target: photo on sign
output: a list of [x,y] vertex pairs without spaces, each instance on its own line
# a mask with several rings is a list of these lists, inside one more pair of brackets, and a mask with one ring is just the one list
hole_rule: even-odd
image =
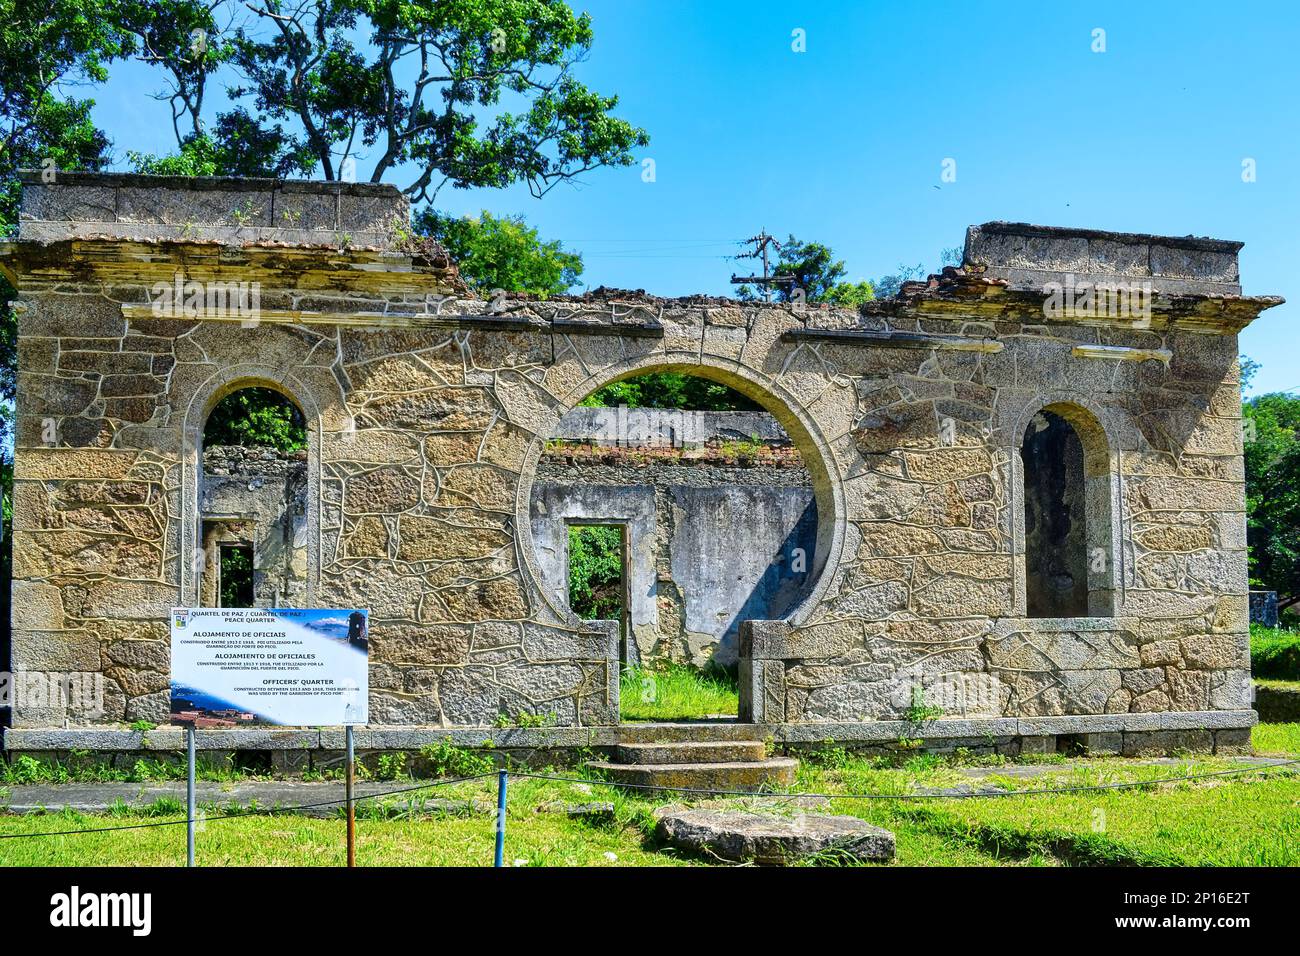
[[171,723],[200,729],[226,729],[255,726],[333,726],[366,724],[368,695],[368,611],[360,609],[202,608],[172,611]]

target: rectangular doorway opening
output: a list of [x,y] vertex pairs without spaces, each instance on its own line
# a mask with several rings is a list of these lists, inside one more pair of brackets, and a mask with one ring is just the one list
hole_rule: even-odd
[[240,543],[238,544],[221,544],[219,548],[219,606],[225,608],[251,608],[255,606],[254,593],[253,545]]
[[626,528],[624,524],[570,524],[568,530],[568,588],[569,608],[583,620],[616,620],[619,624],[619,664],[625,667],[629,661],[630,625],[627,539]]

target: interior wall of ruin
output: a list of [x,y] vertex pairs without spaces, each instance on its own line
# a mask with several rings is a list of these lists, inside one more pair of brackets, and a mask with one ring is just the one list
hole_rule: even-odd
[[816,562],[816,504],[807,470],[773,417],[760,413],[654,411],[659,428],[639,430],[635,410],[579,409],[578,421],[561,421],[562,442],[552,442],[539,462],[532,494],[532,533],[538,566],[557,604],[568,603],[567,530],[571,524],[621,523],[629,539],[628,589],[632,660],[730,666],[736,664],[742,620],[783,618],[803,600]]
[[203,454],[199,520],[204,526],[202,550],[204,569],[200,587],[199,606],[219,607],[220,548],[224,544],[245,544],[252,547],[253,583],[253,607],[302,607],[307,603],[308,545],[307,467],[304,453],[281,454],[270,448],[230,446],[205,447]]

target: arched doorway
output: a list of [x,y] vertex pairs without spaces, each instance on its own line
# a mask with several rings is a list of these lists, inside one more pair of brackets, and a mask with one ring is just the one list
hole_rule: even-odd
[[282,391],[252,383],[223,391],[204,418],[198,477],[199,542],[196,555],[199,606],[241,607],[308,606],[308,452],[309,434],[304,411]]

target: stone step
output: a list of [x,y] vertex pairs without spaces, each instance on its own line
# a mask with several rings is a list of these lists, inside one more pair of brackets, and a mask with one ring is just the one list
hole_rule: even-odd
[[720,742],[729,741],[750,742],[761,738],[762,732],[753,725],[734,722],[686,722],[682,723],[630,723],[619,725],[619,743],[667,743],[700,741],[705,742]]
[[763,742],[754,740],[742,741],[695,741],[660,743],[632,743],[620,744],[617,749],[617,762],[624,764],[661,764],[724,763],[762,761],[767,753]]
[[794,783],[798,762],[791,758],[770,758],[758,761],[670,764],[636,764],[594,763],[589,766],[603,772],[610,781],[618,785],[663,787],[668,789],[689,790],[703,789],[729,791],[785,790]]

